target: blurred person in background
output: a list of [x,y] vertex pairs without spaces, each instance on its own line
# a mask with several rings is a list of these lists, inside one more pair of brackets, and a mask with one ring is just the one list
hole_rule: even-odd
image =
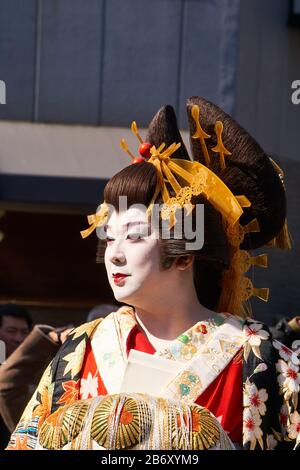
[[[16,304],[11,303],[0,306],[0,339],[4,344],[3,350],[6,358],[10,357],[14,352],[22,343],[29,334],[32,327],[32,320],[28,311],[23,307]],[[9,439],[10,431],[3,416],[1,406],[0,411],[0,449],[3,449],[6,445]],[[0,367],[0,381],[1,377],[2,367]],[[26,395],[25,404],[28,397]],[[0,358],[1,361],[4,358]]]
[[27,336],[32,328],[32,321],[29,312],[23,307],[19,305],[11,303],[0,306],[0,339],[5,343],[6,357],[10,356],[24,340]]
[[66,338],[68,333],[73,328],[73,324],[55,329],[51,326],[45,325],[35,325],[32,330],[32,321],[29,313],[23,306],[12,304],[8,304],[0,307],[0,339],[5,342],[6,348],[6,360],[0,367],[0,449],[4,449],[7,444],[11,433],[15,427],[26,404],[29,400],[41,377],[43,371],[50,361],[51,361]]

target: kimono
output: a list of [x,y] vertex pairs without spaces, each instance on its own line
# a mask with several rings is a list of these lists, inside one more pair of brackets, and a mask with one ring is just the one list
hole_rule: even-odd
[[[300,416],[298,408],[298,397],[300,380],[298,350],[289,349],[273,338],[267,326],[252,319],[242,319],[226,313],[218,313],[208,320],[199,322],[160,351],[156,351],[139,327],[132,308],[125,306],[103,319],[98,319],[74,329],[44,373],[37,389],[27,406],[10,440],[8,450],[23,449],[113,448],[143,448],[140,441],[145,437],[149,428],[149,417],[136,419],[136,414],[152,406],[159,408],[167,407],[166,415],[175,417],[171,424],[168,444],[163,441],[161,435],[168,434],[169,421],[154,426],[153,437],[157,448],[190,448],[199,449],[218,448],[222,436],[223,442],[221,448],[234,448],[255,450],[292,449],[300,448]],[[180,362],[181,369],[165,386],[158,400],[148,398],[145,402],[139,401],[138,396],[124,398],[118,393],[130,349]],[[191,423],[189,445],[184,444],[184,430],[188,417]],[[114,415],[118,415],[119,428],[114,437],[110,434]],[[220,435],[219,423],[225,437]],[[174,425],[177,433],[175,440]]]

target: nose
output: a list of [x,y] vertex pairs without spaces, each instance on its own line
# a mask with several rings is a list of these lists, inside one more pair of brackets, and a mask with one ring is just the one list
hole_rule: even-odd
[[121,247],[120,242],[119,244],[117,240],[114,243],[114,245],[110,253],[110,261],[114,264],[118,265],[122,265],[125,264],[126,260],[124,253]]
[[123,255],[117,255],[113,257],[111,261],[113,261],[111,262],[117,265],[121,265],[125,264],[125,259]]

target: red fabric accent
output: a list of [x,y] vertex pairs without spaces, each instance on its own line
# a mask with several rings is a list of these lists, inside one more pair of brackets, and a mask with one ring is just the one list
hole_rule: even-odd
[[221,373],[196,400],[196,403],[209,409],[219,420],[224,430],[228,433],[231,440],[242,445],[242,413],[243,407],[242,364],[242,360],[236,361],[233,359]]
[[139,329],[137,325],[131,330],[131,331],[129,335],[128,335],[126,347],[127,352],[127,356],[128,356],[131,349],[133,349],[150,354],[154,354],[156,350],[155,349],[149,341],[147,337]]

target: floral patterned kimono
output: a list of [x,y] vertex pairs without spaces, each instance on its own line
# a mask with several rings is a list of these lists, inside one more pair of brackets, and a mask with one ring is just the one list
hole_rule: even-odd
[[[288,349],[276,340],[272,340],[270,332],[266,326],[253,320],[243,320],[228,314],[217,314],[207,321],[200,322],[174,340],[164,350],[156,351],[139,328],[132,307],[123,307],[104,318],[75,328],[54,359],[46,370],[36,391],[26,408],[16,429],[11,437],[8,449],[112,448],[134,448],[146,435],[149,428],[149,419],[137,419],[138,413],[146,413],[152,405],[163,408],[168,403],[183,403],[181,412],[169,405],[167,413],[169,420],[171,407],[175,409],[175,418],[169,426],[165,420],[161,429],[156,425],[153,436],[169,434],[171,448],[187,448],[202,449],[215,448],[220,434],[215,423],[220,423],[236,448],[268,450],[286,448],[295,449],[300,442],[300,416],[297,410],[300,378],[298,351]],[[128,355],[131,349],[181,362],[181,369],[164,388],[161,399],[142,401],[135,397],[120,398],[119,391]],[[189,416],[190,422],[190,447],[184,445],[184,429]],[[113,438],[111,433],[112,417],[118,415],[119,427]],[[169,448],[159,436],[160,448]],[[178,430],[175,440],[174,427]],[[212,414],[218,419],[211,421]]]

